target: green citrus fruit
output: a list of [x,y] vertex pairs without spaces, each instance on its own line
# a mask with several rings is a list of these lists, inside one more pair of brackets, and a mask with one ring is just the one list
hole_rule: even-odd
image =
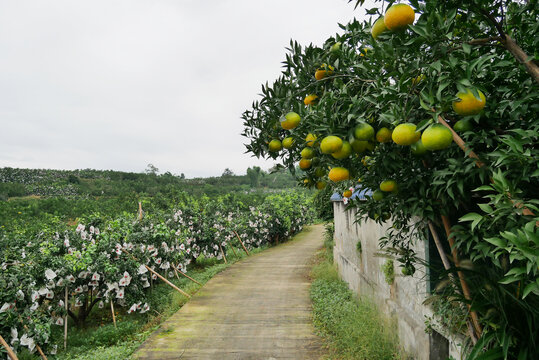
[[347,141],[343,141],[341,149],[331,154],[334,158],[338,160],[342,160],[349,157],[352,151],[352,148],[349,142]]
[[433,124],[426,129],[421,136],[421,140],[424,146],[428,150],[439,150],[444,149],[450,146],[452,142],[453,138],[451,131],[448,128],[441,124]]
[[372,195],[373,200],[378,201],[379,201],[383,199],[385,195],[384,194],[381,190],[375,190]]
[[411,145],[411,150],[414,155],[419,156],[426,154],[428,150],[426,149],[421,140],[420,140],[415,143]]
[[317,182],[316,183],[316,188],[319,190],[321,190],[325,188],[327,184],[327,183],[323,181],[319,181]]
[[349,170],[343,167],[335,167],[330,170],[330,171],[328,175],[329,179],[334,182],[337,182],[347,180],[350,178]]
[[283,129],[289,130],[293,129],[299,125],[301,118],[297,113],[293,112],[290,112],[285,115],[284,119],[281,119],[281,125]]
[[312,105],[318,100],[318,96],[314,94],[309,94],[311,95],[307,95],[304,100],[304,104],[307,106]]
[[330,135],[331,136],[327,136],[323,139],[322,140],[320,144],[320,149],[322,153],[326,154],[330,154],[340,150],[342,148],[343,142],[340,138],[336,136]]
[[281,150],[282,146],[281,141],[276,139],[275,139],[271,141],[270,142],[268,146],[269,147],[269,151],[273,152],[277,152]]
[[408,25],[413,24],[415,17],[415,13],[413,9],[409,5],[403,4],[396,4],[387,9],[384,18],[384,22],[387,29],[392,30],[396,30],[404,28]]
[[322,65],[315,73],[315,79],[317,80],[321,80],[324,78],[333,74],[334,67],[330,65],[322,64]]
[[418,141],[420,136],[420,132],[416,132],[416,125],[412,123],[403,123],[395,127],[392,134],[392,138],[395,143],[399,145],[410,145]]
[[330,52],[335,53],[339,51],[340,51],[342,43],[341,42],[337,42],[331,46],[330,51]]
[[453,102],[452,106],[454,111],[458,114],[463,116],[470,115],[474,115],[478,114],[482,111],[486,104],[486,100],[485,96],[481,91],[477,90],[480,98],[478,99],[475,97],[470,89],[467,89],[466,93],[459,92],[456,96],[461,100]]
[[393,180],[386,180],[381,183],[379,187],[381,188],[379,189],[385,192],[396,192],[398,188],[397,183]]
[[314,151],[312,148],[308,147],[307,147],[303,149],[300,154],[302,157],[303,158],[308,159],[312,159],[314,156]]
[[392,131],[385,127],[383,127],[379,129],[376,134],[376,140],[381,143],[389,142],[391,140],[392,132]]
[[352,139],[351,143],[350,143],[354,152],[359,153],[361,153],[365,151],[366,150],[369,143],[368,141],[364,141],[360,140]]
[[381,16],[373,25],[371,30],[371,34],[374,39],[376,40],[378,36],[387,30],[386,26],[384,22],[384,16]]
[[291,149],[295,142],[293,138],[291,137],[287,137],[282,140],[282,146],[287,149]]
[[454,124],[453,128],[456,132],[463,133],[461,132],[471,131],[473,128],[473,126],[470,120],[466,119],[465,121],[464,119],[458,121]]
[[364,141],[372,139],[374,136],[374,129],[372,126],[365,122],[361,122],[355,127],[354,131],[354,135],[355,139],[360,140],[364,140]]
[[326,170],[322,167],[317,167],[316,169],[315,167],[314,175],[317,177],[322,177],[326,175]]
[[309,169],[310,168],[312,163],[310,159],[306,159],[302,158],[299,162],[299,165],[300,169],[305,170]]
[[311,133],[310,133],[305,137],[306,145],[312,147],[314,144],[317,138],[317,136]]

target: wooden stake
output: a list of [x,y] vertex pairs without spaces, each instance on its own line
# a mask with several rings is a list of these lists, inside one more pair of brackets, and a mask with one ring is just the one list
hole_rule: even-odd
[[18,357],[1,335],[0,336],[0,344],[5,348],[10,359],[14,360],[18,360]]
[[180,289],[175,285],[158,273],[149,267],[150,266],[145,265],[145,266],[148,270],[154,274],[170,286],[188,298],[192,297],[191,296],[182,290]]
[[115,315],[113,303],[112,298],[110,301],[111,310],[114,326],[117,330],[117,327]]
[[64,318],[64,350],[68,349],[67,348],[67,332],[68,314],[68,288],[66,285],[65,292],[65,306],[66,314]]
[[[450,236],[451,230],[451,225],[448,217],[442,214],[442,220],[449,244],[451,246],[453,259],[456,267],[460,266],[456,247],[454,245],[454,239]],[[469,287],[464,277],[464,275],[461,271],[457,271],[458,276],[460,281],[464,297],[470,302],[471,298]],[[470,311],[470,316],[471,314],[473,324],[477,335],[480,338],[482,334],[482,328],[479,321],[476,311]],[[471,307],[468,303],[469,309]]]
[[[152,269],[147,265],[144,265],[148,271],[149,271],[165,282],[167,284],[179,292],[183,295],[189,298],[191,297],[190,295],[185,292],[169,281],[161,275]],[[133,255],[129,253],[124,249],[122,249],[122,251],[130,256],[133,260],[138,261]]]
[[180,270],[173,264],[174,270],[181,274],[183,276],[194,282],[199,285],[202,286],[202,284],[189,276],[188,275],[184,273]]
[[221,251],[225,264],[227,264],[227,260],[225,254],[221,245],[220,243],[219,246],[219,247]]
[[248,256],[249,256],[249,253],[244,244],[239,236],[236,231],[233,231],[237,237],[241,245]]
[[[47,357],[46,356],[39,345],[37,344],[35,344],[35,346],[38,352],[42,358],[43,360],[47,360]],[[28,327],[25,325],[24,324],[24,329],[28,331]]]
[[230,246],[233,252],[235,257],[239,257],[238,256],[235,250],[234,245],[233,247],[231,243]]
[[[437,232],[432,222],[429,219],[428,226],[433,238],[439,254],[441,258],[443,264],[446,271],[449,271],[451,267],[449,260],[444,250]],[[474,334],[473,329],[468,318],[467,323],[468,333],[474,344],[478,341]],[[453,274],[449,272],[449,276],[453,281],[454,277]],[[467,304],[468,310],[470,310],[470,304]]]
[[143,216],[141,202],[138,203],[139,207],[138,214],[138,219],[139,221],[142,220]]

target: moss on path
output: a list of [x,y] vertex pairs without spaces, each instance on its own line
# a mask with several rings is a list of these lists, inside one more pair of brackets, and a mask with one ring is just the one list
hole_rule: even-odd
[[318,359],[322,353],[322,344],[320,339],[314,335],[312,319],[308,274],[311,266],[309,260],[322,245],[324,228],[321,224],[308,228],[290,241],[243,260],[215,276],[184,306],[160,327],[133,355],[134,359],[287,359]]

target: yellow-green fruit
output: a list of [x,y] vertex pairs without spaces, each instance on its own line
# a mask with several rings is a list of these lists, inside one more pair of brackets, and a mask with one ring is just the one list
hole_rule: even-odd
[[318,181],[317,183],[316,181],[316,188],[319,190],[321,190],[325,188],[327,184],[327,183],[322,181]]
[[305,137],[306,145],[312,147],[314,144],[317,138],[317,136],[311,133],[310,133]]
[[287,137],[282,140],[282,146],[287,149],[289,149],[293,147],[295,141],[294,140],[292,137]]
[[340,51],[342,43],[341,42],[337,42],[331,46],[330,50],[332,53],[336,53],[336,52]]
[[392,139],[396,144],[401,145],[410,145],[418,141],[420,136],[420,132],[416,132],[416,125],[412,123],[403,123],[395,127],[392,134]]
[[452,142],[453,138],[451,131],[443,125],[439,124],[433,124],[423,132],[421,139],[424,146],[427,150],[439,150],[444,149],[450,146]]
[[285,115],[284,119],[281,119],[281,125],[283,129],[289,130],[293,129],[299,125],[301,118],[297,113],[293,112],[290,112]]
[[269,151],[273,152],[277,152],[281,150],[282,146],[281,141],[279,140],[273,139],[275,140],[270,141],[269,146],[268,144],[269,150]]
[[311,95],[307,95],[304,100],[304,104],[307,106],[312,105],[318,100],[318,96],[314,94],[309,94]]
[[352,148],[349,142],[347,141],[343,141],[341,149],[331,154],[335,159],[342,160],[349,157],[352,151]]
[[369,143],[368,141],[359,140],[353,139],[350,144],[355,153],[361,153],[365,151],[366,150]]
[[353,195],[353,192],[350,190],[345,190],[342,195],[344,196],[342,197],[349,198]]
[[315,79],[317,80],[321,80],[324,78],[333,74],[334,67],[330,65],[322,64],[322,65],[315,73]]
[[311,163],[312,163],[310,159],[306,159],[302,158],[299,162],[299,165],[300,169],[305,170],[309,169],[311,167]]
[[303,158],[308,159],[312,159],[314,156],[314,151],[312,148],[308,147],[307,147],[303,149],[300,154],[302,157]]
[[421,140],[420,140],[415,143],[411,145],[411,150],[414,155],[419,156],[426,154],[428,150],[426,149]]
[[412,85],[417,85],[425,79],[426,79],[426,76],[423,74],[421,74],[416,77],[412,79]]
[[454,124],[453,129],[457,132],[462,132],[471,131],[473,128],[473,126],[470,120],[459,120]]
[[375,190],[372,195],[372,197],[375,201],[379,201],[383,199],[384,198],[384,194],[383,192],[379,190]]
[[413,23],[415,19],[415,13],[413,9],[409,5],[405,4],[397,4],[390,7],[386,12],[384,18],[384,22],[387,29],[392,30],[396,30],[401,29]]
[[397,183],[393,180],[386,180],[381,183],[379,187],[381,188],[379,189],[385,192],[396,192],[398,187],[397,188]]
[[322,140],[320,144],[320,149],[322,153],[326,154],[330,154],[340,150],[342,148],[343,142],[340,138],[336,136],[330,135],[331,136],[327,136],[323,139]]
[[372,126],[365,122],[361,122],[355,127],[354,131],[354,135],[355,139],[360,140],[369,140],[373,138],[374,136],[374,129]]
[[371,34],[374,39],[376,40],[378,36],[387,30],[387,28],[384,21],[384,16],[381,16],[373,25],[371,30]]
[[341,167],[335,167],[330,170],[330,171],[328,175],[329,179],[334,182],[337,182],[347,180],[350,178],[349,170],[345,168]]
[[459,92],[456,96],[461,100],[459,101],[454,101],[452,105],[454,111],[458,114],[463,116],[479,114],[482,111],[486,104],[486,99],[484,94],[479,90],[477,91],[479,95],[480,99],[477,99],[469,88],[466,93]]
[[381,143],[383,143],[391,141],[391,139],[392,131],[385,127],[383,127],[377,131],[376,136],[376,140]]
[[326,175],[326,170],[322,167],[316,167],[314,171],[314,175],[317,177],[322,177]]

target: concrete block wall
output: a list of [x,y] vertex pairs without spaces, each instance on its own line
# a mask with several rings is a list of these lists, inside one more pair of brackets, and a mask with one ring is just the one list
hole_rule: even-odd
[[[379,239],[385,235],[390,223],[380,225],[371,220],[364,221],[360,224],[355,223],[355,215],[353,211],[345,211],[345,205],[340,201],[334,201],[335,236],[334,259],[341,277],[359,296],[369,298],[379,306],[380,310],[397,321],[399,338],[402,346],[414,359],[425,360],[445,359],[436,348],[440,347],[445,348],[447,343],[447,350],[442,349],[441,353],[447,354],[455,359],[461,359],[460,348],[456,339],[447,339],[437,334],[433,335],[425,333],[425,316],[432,317],[432,310],[422,303],[428,295],[428,270],[425,266],[417,265],[415,274],[411,276],[403,276],[398,262],[394,262],[395,279],[392,285],[387,284],[384,274],[380,267],[389,259],[383,256],[379,246]],[[428,260],[428,245],[422,241],[413,245],[418,257],[426,261]],[[358,251],[357,242],[361,242],[361,251]]]

